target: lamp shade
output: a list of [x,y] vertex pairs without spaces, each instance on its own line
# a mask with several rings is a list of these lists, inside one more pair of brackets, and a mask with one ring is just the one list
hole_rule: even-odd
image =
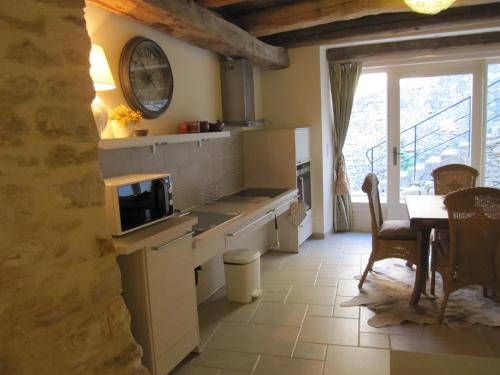
[[91,77],[93,81],[95,90],[100,91],[110,90],[116,88],[116,86],[111,72],[103,49],[99,45],[93,44],[92,45],[90,56],[90,60],[91,66],[90,71]]
[[414,11],[418,13],[426,14],[431,15],[436,14],[443,10],[448,8],[453,4],[455,0],[404,0],[407,5]]

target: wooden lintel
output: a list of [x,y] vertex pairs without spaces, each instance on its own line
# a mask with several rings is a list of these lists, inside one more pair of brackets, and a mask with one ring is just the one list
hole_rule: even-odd
[[246,0],[199,0],[196,2],[201,5],[208,8],[217,8],[242,2]]
[[353,43],[361,43],[402,39],[413,37],[425,38],[428,34],[435,36],[455,34],[467,34],[474,30],[486,30],[494,28],[500,28],[500,4],[487,4],[471,7],[461,7],[449,9],[437,15],[430,17],[412,12],[404,13],[395,13],[364,17],[356,20],[337,22],[294,31],[272,35],[261,38],[264,42],[288,48],[315,45],[337,45]]
[[90,3],[117,14],[146,24],[192,44],[212,51],[221,55],[236,58],[244,58],[258,65],[274,68],[283,68],[289,65],[288,53],[285,49],[269,45],[259,40],[237,26],[225,20],[197,4],[192,0],[86,0]]
[[[318,0],[314,1],[304,0],[284,5],[279,5],[243,15],[235,19],[234,22],[255,36],[262,36],[306,28],[333,22],[351,20],[367,16],[387,13],[408,12],[409,9],[403,0]],[[495,3],[500,0],[456,0],[453,6],[456,7]]]
[[411,40],[399,42],[383,43],[351,47],[331,48],[327,50],[327,59],[330,61],[340,62],[353,61],[362,61],[379,57],[386,57],[395,54],[406,54],[412,52],[417,52],[422,55],[430,55],[434,54],[438,51],[455,50],[466,47],[468,48],[480,46],[495,45],[500,46],[500,32],[490,32],[475,34],[454,36],[448,37]]

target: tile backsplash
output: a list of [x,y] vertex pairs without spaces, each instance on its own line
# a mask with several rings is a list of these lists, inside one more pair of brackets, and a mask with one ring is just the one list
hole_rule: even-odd
[[234,130],[229,138],[216,139],[203,141],[201,147],[195,142],[160,145],[156,147],[156,152],[152,153],[150,147],[146,147],[116,150],[100,150],[99,159],[102,174],[104,178],[135,173],[171,173],[173,178],[175,209],[184,209],[196,205],[203,204],[207,198],[215,193],[219,197],[224,196],[242,189],[244,185],[243,176],[242,135],[240,130]]

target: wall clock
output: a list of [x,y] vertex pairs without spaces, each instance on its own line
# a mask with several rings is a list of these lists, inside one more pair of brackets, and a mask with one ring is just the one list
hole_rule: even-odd
[[143,37],[136,37],[127,42],[123,49],[120,58],[119,76],[122,89],[129,106],[142,112],[144,118],[150,119],[155,118],[162,114],[169,107],[173,93],[173,76],[171,67],[167,57],[161,47],[153,41]]

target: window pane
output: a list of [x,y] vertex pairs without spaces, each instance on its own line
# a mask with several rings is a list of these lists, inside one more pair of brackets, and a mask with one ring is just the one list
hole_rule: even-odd
[[350,184],[353,201],[366,201],[366,194],[362,192],[361,187],[366,174],[370,172],[376,173],[380,182],[379,186],[381,201],[386,202],[387,181],[387,73],[373,73],[371,74],[362,74],[359,80],[354,100],[350,123],[346,140],[343,150]]
[[485,186],[500,188],[500,64],[493,64],[488,66],[488,80],[487,103],[486,143],[485,172]]
[[400,80],[400,196],[401,202],[407,194],[433,194],[434,189],[431,173],[433,169],[442,165],[454,163],[470,164],[470,132],[471,110],[472,74],[460,74],[443,76],[406,78]]

